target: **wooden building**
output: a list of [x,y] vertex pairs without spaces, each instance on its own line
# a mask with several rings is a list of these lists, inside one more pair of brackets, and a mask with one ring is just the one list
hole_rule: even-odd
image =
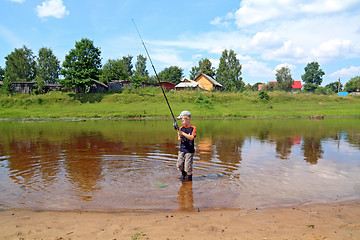
[[194,79],[194,81],[199,83],[200,87],[204,89],[210,91],[214,91],[212,90],[218,91],[222,90],[222,85],[215,80],[211,77],[203,73],[202,73]]
[[16,93],[19,93],[30,94],[33,90],[35,86],[36,82],[13,82],[12,85],[12,91]]
[[199,83],[195,82],[182,82],[180,83],[175,86],[175,90],[177,91],[188,90],[193,90],[199,88]]
[[161,84],[162,87],[168,91],[174,90],[176,85],[175,83],[170,82],[166,81],[162,81]]
[[91,85],[89,91],[91,93],[107,92],[108,90],[108,85],[107,85],[104,83],[94,79],[91,79],[94,84]]

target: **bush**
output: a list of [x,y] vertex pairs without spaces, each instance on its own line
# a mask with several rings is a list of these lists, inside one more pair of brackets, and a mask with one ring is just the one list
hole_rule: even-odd
[[260,90],[258,96],[259,94],[259,99],[263,101],[269,101],[270,98],[266,91],[262,90]]

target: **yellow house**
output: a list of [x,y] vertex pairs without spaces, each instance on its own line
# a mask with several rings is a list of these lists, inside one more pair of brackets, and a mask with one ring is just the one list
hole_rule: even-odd
[[222,89],[222,85],[215,80],[209,76],[203,73],[202,73],[194,79],[194,81],[199,83],[200,87],[204,89],[209,91],[216,90],[220,90]]

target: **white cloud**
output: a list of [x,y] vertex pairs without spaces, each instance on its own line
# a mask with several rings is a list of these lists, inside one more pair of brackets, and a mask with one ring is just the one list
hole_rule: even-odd
[[292,41],[286,41],[281,48],[276,49],[267,51],[265,52],[261,55],[263,59],[268,60],[292,61],[295,59],[302,59],[304,56],[304,51],[305,50],[300,47],[295,46]]
[[196,54],[192,56],[192,59],[196,60],[194,59],[200,59],[204,56],[201,54]]
[[172,41],[151,41],[150,43],[157,46],[165,47],[176,47],[188,49],[193,49],[203,51],[214,54],[220,54],[226,49],[232,49],[236,52],[242,52],[242,48],[248,38],[243,34],[237,31],[229,32],[212,31],[214,32],[201,33],[196,35],[194,34],[184,36],[180,36],[179,39]]
[[332,13],[342,11],[358,3],[356,0],[328,0],[324,1],[319,0],[315,1],[309,1],[311,2],[306,4],[299,3],[299,9],[301,12],[312,13]]
[[154,49],[153,53],[151,54],[151,58],[156,61],[162,64],[161,68],[172,66],[178,66],[187,69],[191,68],[193,66],[193,62],[189,61],[185,61],[181,59],[180,55],[178,52],[171,49]]
[[328,1],[320,0],[307,0],[303,1],[291,0],[242,0],[240,7],[235,13],[234,16],[236,25],[240,28],[247,27],[255,24],[262,23],[269,20],[284,19],[296,19],[300,15],[310,15],[327,14],[340,12],[355,6],[360,3],[356,0],[326,0]]
[[283,67],[286,67],[290,69],[291,70],[297,69],[296,68],[296,66],[292,64],[287,63],[284,63],[277,65],[274,70],[273,73],[277,73],[275,72]]
[[249,51],[262,51],[268,49],[272,49],[276,48],[281,47],[283,43],[281,39],[280,40],[280,36],[275,33],[271,32],[259,32],[254,35],[250,41],[243,46],[244,50]]
[[312,56],[318,59],[320,58],[325,59],[329,58],[333,59],[333,58],[341,56],[346,56],[350,54],[351,54],[351,49],[353,49],[352,44],[350,40],[340,39],[332,39],[330,40],[325,42],[321,44],[318,48],[314,49],[311,50],[311,52]]
[[243,73],[245,73],[252,77],[270,77],[274,76],[273,71],[272,69],[268,67],[266,63],[262,62],[254,61],[255,60],[251,60],[242,64]]
[[51,17],[60,18],[64,17],[65,15],[69,15],[69,11],[67,10],[66,9],[65,5],[64,5],[62,0],[47,0],[43,2],[42,3],[42,4],[37,6],[36,9],[38,16],[38,17],[43,18]]
[[356,66],[352,66],[349,68],[344,68],[335,72],[331,74],[330,73],[330,77],[349,77],[360,76],[360,66],[354,67]]
[[26,1],[24,0],[9,0],[12,2],[22,3]]

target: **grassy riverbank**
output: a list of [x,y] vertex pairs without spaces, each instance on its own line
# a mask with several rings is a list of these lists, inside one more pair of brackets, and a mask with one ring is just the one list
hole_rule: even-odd
[[[240,118],[306,118],[312,115],[323,115],[327,117],[360,117],[360,98],[351,96],[341,97],[334,95],[297,94],[274,92],[269,92],[270,100],[266,101],[260,99],[257,92],[241,93],[217,92],[189,92],[168,92],[167,96],[175,115],[186,109],[192,112],[193,116],[197,118],[229,118],[233,117]],[[84,118],[117,118],[121,119],[138,118],[172,118],[160,89],[138,89],[136,90],[126,90],[121,93],[87,94],[81,94],[54,92],[42,95],[29,95],[17,94],[10,96],[0,95],[0,119],[45,119]]]

